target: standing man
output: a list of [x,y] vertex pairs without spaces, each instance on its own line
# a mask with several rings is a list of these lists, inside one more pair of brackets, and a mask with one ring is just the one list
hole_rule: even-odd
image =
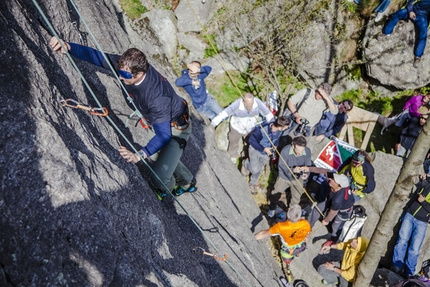
[[250,183],[251,194],[257,194],[256,185],[263,168],[269,161],[271,156],[276,156],[276,152],[275,150],[279,143],[282,132],[288,128],[290,120],[285,117],[281,116],[272,123],[266,123],[259,127],[258,126],[251,132],[248,140],[249,146],[249,159],[242,162],[242,168],[243,166],[242,174],[246,175],[251,172]]
[[338,243],[330,246],[322,246],[320,253],[317,257],[315,257],[312,263],[314,267],[323,278],[321,282],[325,285],[329,285],[336,284],[340,287],[347,287],[352,286],[352,284],[355,280],[358,266],[366,251],[369,243],[369,240],[363,237],[358,237],[345,242]]
[[[153,167],[155,174],[151,174],[152,182],[156,188],[155,192],[160,200],[166,196],[164,185],[175,195],[179,195],[186,191],[192,192],[197,190],[192,181],[194,175],[181,163],[180,159],[191,131],[191,123],[186,101],[177,95],[168,81],[149,64],[144,53],[134,47],[125,51],[123,55],[106,54],[111,63],[116,66],[116,70],[128,93],[133,99],[135,104],[139,111],[153,127],[155,135],[137,154],[121,146],[119,150],[121,156],[129,162],[136,163],[158,152],[158,157]],[[92,48],[73,43],[61,42],[68,51],[64,51],[57,37],[52,37],[49,44],[54,51],[60,51],[64,54],[68,52],[76,58],[104,68],[110,69],[101,52]],[[178,184],[175,188],[175,177]],[[161,183],[157,178],[161,178]]]
[[223,110],[215,100],[208,93],[204,80],[210,73],[213,69],[209,66],[201,66],[200,62],[196,61],[187,64],[187,69],[184,69],[181,73],[181,77],[176,80],[176,85],[185,89],[190,96],[192,100],[193,105],[198,112],[206,116],[211,120]]
[[262,101],[256,98],[250,93],[246,93],[243,97],[235,101],[220,113],[212,120],[211,125],[215,127],[223,120],[231,115],[230,126],[230,130],[228,135],[229,143],[228,152],[233,163],[236,164],[237,159],[239,156],[239,142],[258,124],[258,120],[259,115],[265,117],[266,122],[271,122],[274,118],[274,116]]
[[[307,89],[303,89],[299,91],[290,98],[287,103],[288,109],[291,114],[293,119],[297,125],[301,125],[303,121],[307,121],[307,125],[309,130],[316,125],[319,121],[324,111],[327,109],[334,115],[338,114],[338,109],[333,100],[330,96],[332,89],[331,85],[327,83],[321,83],[316,90]],[[307,132],[307,136],[310,136],[311,134]]]
[[278,236],[279,234],[282,244],[280,253],[283,260],[288,266],[295,257],[306,249],[306,239],[308,235],[311,232],[311,228],[308,221],[301,218],[301,207],[298,205],[294,205],[288,210],[287,215],[288,219],[284,222],[280,222],[275,224],[269,229],[260,231],[254,236],[258,240],[272,236]]
[[398,24],[399,20],[406,20],[410,19],[414,24],[418,32],[417,37],[418,38],[414,53],[415,55],[413,66],[417,68],[425,49],[427,38],[428,28],[429,24],[428,17],[430,10],[430,0],[421,0],[414,4],[415,0],[408,0],[407,7],[399,10],[390,16],[389,20],[384,27],[382,31],[382,35],[389,36],[393,31],[395,26]]
[[[276,207],[280,205],[291,206],[299,203],[303,188],[303,181],[307,179],[309,173],[304,171],[305,167],[303,166],[311,166],[312,164],[310,148],[306,147],[307,143],[305,137],[300,136],[293,139],[290,145],[286,146],[282,149],[278,165],[278,177],[271,195],[268,214],[269,217],[273,217],[275,213]],[[290,203],[286,198],[291,197]],[[287,188],[289,191],[286,193]]]
[[353,108],[353,102],[350,100],[345,100],[337,105],[338,109],[338,113],[336,115],[332,114],[329,110],[325,111],[324,112],[319,122],[315,126],[314,134],[317,141],[322,141],[325,137],[330,138],[330,137],[339,133],[347,121],[348,117],[347,113]]
[[391,270],[399,274],[404,266],[403,275],[407,278],[414,275],[417,262],[421,246],[424,240],[429,220],[430,208],[430,183],[424,179],[419,182],[415,193],[412,198],[412,202],[404,216],[402,222],[399,232],[399,236],[396,244],[394,248],[393,263]]
[[414,144],[416,139],[421,131],[427,120],[428,115],[422,115],[420,116],[411,118],[404,128],[403,127],[399,136],[399,142],[395,145],[396,155],[401,157],[405,156],[407,158],[409,155]]

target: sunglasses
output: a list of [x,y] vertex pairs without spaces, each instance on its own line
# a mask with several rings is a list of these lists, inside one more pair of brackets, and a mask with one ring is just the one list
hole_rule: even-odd
[[420,116],[420,119],[424,119],[427,120],[428,118],[429,117]]
[[125,79],[132,79],[133,77],[133,76],[130,72],[122,70],[118,70],[118,72],[120,76],[121,77]]

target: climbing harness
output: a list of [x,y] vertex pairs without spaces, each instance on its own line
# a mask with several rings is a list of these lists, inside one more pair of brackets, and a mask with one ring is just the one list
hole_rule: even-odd
[[97,108],[91,107],[87,105],[78,102],[78,101],[71,99],[67,99],[65,100],[61,100],[60,102],[63,106],[68,107],[80,109],[91,112],[90,113],[90,114],[104,117],[108,115],[108,111],[105,107]]
[[223,257],[220,257],[216,254],[210,253],[206,251],[202,247],[198,247],[198,246],[193,249],[192,248],[192,253],[198,253],[200,250],[204,256],[205,255],[213,257],[215,260],[220,261],[226,261],[227,259],[226,253],[225,255],[224,253]]

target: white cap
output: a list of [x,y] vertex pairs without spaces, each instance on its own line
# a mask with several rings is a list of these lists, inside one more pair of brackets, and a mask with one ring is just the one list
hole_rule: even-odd
[[343,188],[349,187],[350,183],[349,179],[346,175],[342,174],[333,174],[334,181],[340,185]]

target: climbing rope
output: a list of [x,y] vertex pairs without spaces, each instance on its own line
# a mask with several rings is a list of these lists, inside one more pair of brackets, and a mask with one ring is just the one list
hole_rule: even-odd
[[[206,239],[219,254],[219,252],[216,246],[212,241],[203,231],[196,221],[194,220],[186,209],[180,202],[171,192],[155,172],[143,158],[141,157],[143,163],[161,184],[166,192],[171,195],[188,217]],[[102,54],[118,81],[120,80],[116,72],[113,68],[92,32],[79,11],[73,0],[70,0],[71,3],[85,27],[98,49]],[[100,109],[104,109],[91,87],[89,85],[82,73],[69,53],[67,52],[66,55],[91,95],[98,105]],[[58,34],[55,30],[36,0],[32,0],[33,3],[42,17],[52,34],[54,36],[58,39],[61,46],[64,51],[67,51],[67,49]],[[129,140],[110,117],[107,114],[105,117],[131,148],[136,154],[137,151]],[[241,274],[229,263],[225,256],[225,261],[228,265],[241,279],[245,283],[249,286],[251,286]],[[128,96],[129,100],[137,111],[137,108],[130,97]],[[128,94],[121,82],[122,89]]]

